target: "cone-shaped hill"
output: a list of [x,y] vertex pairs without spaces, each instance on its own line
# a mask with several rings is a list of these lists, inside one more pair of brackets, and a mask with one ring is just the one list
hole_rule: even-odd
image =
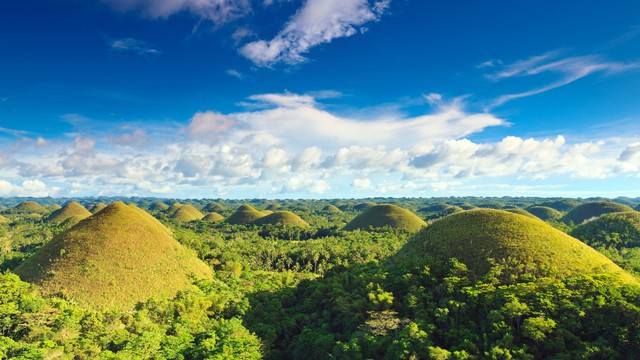
[[418,231],[423,227],[427,226],[426,222],[410,211],[395,205],[385,204],[373,206],[357,216],[344,227],[344,230],[366,229],[370,227],[376,228],[388,226],[395,228],[411,231]]
[[557,220],[562,217],[562,213],[550,207],[542,206],[532,206],[525,209],[530,213],[539,218],[545,221],[550,220]]
[[166,209],[166,213],[169,215],[171,215],[177,211],[182,205],[181,203],[176,202]]
[[253,224],[258,225],[270,225],[285,226],[306,227],[310,225],[295,213],[288,211],[277,211],[262,217],[252,222]]
[[537,205],[542,206],[549,207],[561,212],[567,212],[580,205],[581,203],[575,200],[569,199],[561,199],[559,200],[549,200]]
[[598,217],[604,214],[610,213],[634,211],[632,208],[626,205],[610,202],[598,201],[600,202],[592,202],[579,205],[567,213],[561,220],[568,224],[572,222],[576,225],[578,225],[589,219]]
[[96,203],[89,206],[88,211],[92,213],[93,214],[95,214],[100,211],[107,207],[107,205],[101,202],[97,203]]
[[171,218],[176,219],[182,222],[187,222],[201,219],[205,216],[201,212],[191,205],[190,204],[186,204],[179,207],[171,216]]
[[56,204],[54,204],[47,206],[46,209],[51,212],[53,212],[62,208],[60,205]]
[[203,278],[211,276],[211,269],[187,251],[169,235],[170,231],[150,215],[136,207],[117,202],[55,237],[14,270],[23,280],[39,285],[45,294],[60,294],[90,308],[127,309],[151,297],[171,297],[178,291],[190,285],[192,277]]
[[335,205],[329,204],[330,205],[326,205],[322,210],[324,212],[332,214],[339,214],[343,212],[337,207]]
[[465,264],[472,273],[480,276],[490,269],[490,258],[498,261],[507,259],[512,266],[539,266],[548,270],[552,276],[562,277],[581,274],[609,273],[618,275],[623,282],[638,283],[635,279],[604,256],[580,241],[550,226],[542,221],[500,210],[478,209],[454,214],[433,223],[428,227],[414,236],[394,257],[396,261],[417,264],[424,262],[426,257],[431,257],[437,261],[446,261],[451,258],[456,258]]
[[23,202],[6,211],[15,214],[44,214],[49,212],[48,210],[36,202],[31,201]]
[[157,201],[155,202],[149,206],[149,210],[156,211],[164,211],[168,209],[169,207],[168,205],[160,201]]
[[605,214],[596,219],[577,226],[570,234],[579,239],[592,246],[614,247],[618,249],[640,247],[640,212],[626,212]]
[[203,211],[208,212],[218,212],[216,213],[224,212],[225,210],[225,208],[223,206],[216,202],[208,202],[203,209]]
[[251,223],[260,218],[267,215],[259,211],[250,205],[245,204],[241,206],[231,215],[225,220],[226,223],[233,224],[247,224]]
[[92,215],[89,211],[77,202],[70,202],[61,208],[55,211],[48,216],[45,221],[49,223],[54,223],[58,224],[63,222],[72,217],[75,217],[80,220],[88,217]]
[[216,212],[213,212],[206,215],[201,219],[206,222],[210,222],[214,223],[219,222],[224,220],[224,217],[220,214]]
[[375,203],[368,201],[366,202],[360,203],[354,206],[354,210],[359,211],[364,211],[376,205]]

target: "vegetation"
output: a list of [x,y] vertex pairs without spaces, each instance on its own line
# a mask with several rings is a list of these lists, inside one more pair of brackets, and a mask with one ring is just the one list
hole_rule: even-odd
[[76,220],[81,220],[88,217],[93,214],[81,205],[76,202],[70,202],[60,209],[56,210],[47,217],[45,221],[52,223],[61,223],[72,217],[76,218]]
[[338,214],[342,213],[342,211],[334,205],[330,204],[328,205],[327,205],[321,210],[324,212],[332,214]]
[[210,222],[214,223],[219,222],[224,220],[224,217],[218,213],[216,212],[211,212],[213,213],[209,213],[202,218],[203,221]]
[[539,219],[539,218],[527,211],[523,209],[518,208],[515,208],[511,209],[506,209],[505,211],[524,216],[531,218]]
[[556,210],[560,212],[567,212],[580,205],[581,203],[575,200],[569,199],[560,199],[556,200],[551,200],[540,203],[539,206],[549,207]]
[[86,307],[121,309],[131,308],[138,302],[153,297],[163,298],[171,296],[191,283],[190,277],[208,277],[212,272],[168,235],[168,230],[160,223],[141,214],[141,210],[119,203],[114,203],[95,215],[82,221],[70,229],[55,237],[14,270],[23,280],[39,285],[45,294],[58,294]]
[[392,228],[401,229],[409,231],[417,231],[427,225],[424,221],[410,211],[395,205],[386,204],[373,206],[356,217],[347,224],[343,229],[348,231],[358,229],[378,228],[388,226]]
[[4,211],[5,213],[12,214],[44,214],[49,212],[49,211],[36,202],[31,201],[27,201],[19,204],[12,208]]
[[630,206],[611,202],[599,201],[597,202],[592,202],[579,205],[567,213],[562,219],[562,221],[568,224],[572,223],[578,225],[587,220],[599,217],[604,214],[610,213],[621,212],[634,211]]
[[108,206],[104,203],[101,202],[93,204],[90,207],[89,205],[88,211],[92,213],[93,214],[95,214],[103,209],[107,207]]

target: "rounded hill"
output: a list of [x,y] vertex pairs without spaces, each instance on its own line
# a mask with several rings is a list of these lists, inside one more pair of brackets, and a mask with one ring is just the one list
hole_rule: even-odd
[[388,226],[393,228],[402,229],[410,231],[418,231],[423,227],[427,226],[426,222],[410,211],[395,205],[387,204],[373,206],[357,216],[344,227],[344,230],[367,229],[370,227],[376,228]]
[[177,202],[175,203],[174,203],[169,207],[165,210],[168,215],[171,215],[177,211],[182,205],[182,204]]
[[330,204],[325,206],[324,206],[322,210],[323,212],[333,214],[339,214],[343,212],[337,207],[334,205]]
[[36,202],[32,201],[23,202],[8,210],[8,212],[18,214],[44,214],[49,211]]
[[640,247],[640,212],[632,211],[634,212],[625,212],[605,214],[594,220],[582,224],[576,227],[570,234],[579,239],[592,246],[600,246],[617,248],[618,249]]
[[225,208],[220,204],[216,202],[208,202],[203,209],[203,211],[208,212],[221,212],[225,211]]
[[357,211],[364,211],[376,205],[375,203],[368,201],[357,204],[352,208]]
[[187,222],[201,219],[205,216],[201,212],[191,205],[190,204],[186,204],[179,207],[171,216],[171,218],[176,219],[182,222]]
[[247,224],[251,223],[260,218],[267,215],[259,211],[250,205],[246,204],[240,206],[236,211],[225,220],[226,223],[239,225],[242,224]]
[[160,201],[156,201],[149,206],[149,210],[156,211],[164,211],[168,209],[169,207],[168,205]]
[[491,259],[498,261],[508,261],[510,266],[527,268],[531,271],[546,270],[553,276],[562,277],[583,274],[609,273],[618,275],[623,281],[636,283],[635,279],[604,256],[580,241],[554,228],[540,220],[518,215],[505,211],[486,209],[479,209],[457,213],[432,223],[429,227],[414,236],[396,255],[396,259],[403,259],[411,263],[423,263],[428,256],[438,261],[446,261],[451,258],[456,258],[468,266],[470,271],[479,276],[490,270]]
[[160,298],[173,296],[176,292],[189,286],[193,278],[203,278],[211,276],[211,270],[170,236],[170,231],[150,215],[136,207],[117,202],[110,205],[95,215],[83,220],[68,230],[56,236],[14,270],[23,280],[39,285],[44,293],[61,295],[90,308],[117,309],[131,309],[136,303],[154,297]]
[[531,218],[539,219],[538,218],[538,217],[523,209],[517,208],[514,208],[510,209],[505,209],[505,211],[524,216]]
[[569,199],[560,199],[558,200],[551,200],[543,202],[536,205],[540,206],[549,207],[554,209],[560,212],[567,212],[580,205],[581,203],[575,200]]
[[45,221],[49,223],[55,223],[57,224],[65,222],[68,218],[75,217],[81,219],[87,218],[92,215],[89,211],[77,202],[70,202],[61,208],[55,211],[48,216]]
[[295,213],[288,211],[277,211],[265,216],[258,219],[253,222],[253,224],[258,225],[268,225],[287,226],[306,227],[310,225]]
[[95,214],[100,211],[107,207],[107,205],[101,202],[97,203],[96,203],[89,206],[88,211],[92,213],[93,214]]
[[216,212],[212,212],[205,215],[202,219],[203,221],[208,222],[212,222],[214,223],[219,222],[224,220],[224,217],[220,214]]
[[623,212],[634,211],[631,207],[613,202],[599,201],[597,202],[592,202],[579,205],[567,213],[561,220],[568,224],[572,222],[576,225],[578,225],[589,219],[596,218],[602,215],[609,213]]
[[530,213],[544,221],[551,220],[557,220],[562,217],[562,213],[550,207],[542,206],[532,206],[525,209]]

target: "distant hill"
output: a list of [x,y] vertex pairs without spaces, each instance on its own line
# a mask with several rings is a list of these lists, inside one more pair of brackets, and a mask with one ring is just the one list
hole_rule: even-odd
[[60,205],[56,204],[53,204],[45,207],[49,212],[53,212],[62,208]]
[[540,206],[549,207],[561,212],[567,212],[580,205],[581,203],[577,201],[570,199],[562,199],[558,200],[551,200],[543,202],[536,205]]
[[169,215],[173,215],[182,205],[183,204],[177,202],[175,203],[174,203],[165,210],[165,212]]
[[16,214],[44,214],[50,211],[48,210],[36,202],[31,201],[27,201],[19,204],[12,208],[6,210],[7,213]]
[[530,213],[544,221],[553,220],[557,220],[562,217],[562,213],[550,207],[542,206],[532,206],[525,209]]
[[207,214],[202,218],[203,221],[216,223],[224,220],[224,217],[218,213],[216,212],[212,212]]
[[72,217],[83,219],[88,217],[92,215],[89,211],[77,202],[70,202],[61,208],[55,211],[48,216],[45,221],[49,223],[55,223],[59,224]]
[[186,204],[179,207],[170,217],[177,220],[183,222],[187,222],[201,219],[205,216],[201,212],[191,205],[190,204]]
[[130,309],[137,303],[152,297],[160,298],[173,296],[176,292],[189,286],[192,275],[198,278],[210,277],[211,270],[170,236],[170,230],[144,211],[134,206],[116,202],[55,237],[14,270],[23,280],[39,285],[45,294],[59,294],[88,307],[108,309]]
[[388,226],[395,228],[411,231],[417,231],[428,224],[410,211],[395,205],[384,204],[382,205],[376,205],[371,207],[367,210],[357,216],[344,227],[344,230],[367,229],[370,227],[383,227]]
[[608,213],[623,212],[634,211],[632,208],[626,205],[610,202],[602,202],[592,202],[579,205],[567,213],[561,220],[568,224],[572,222],[577,226],[586,220],[597,217]]
[[327,213],[334,214],[338,214],[343,212],[340,209],[333,205],[330,204],[323,207],[322,211]]
[[208,212],[218,212],[216,213],[224,212],[226,209],[220,204],[216,202],[208,202],[203,209],[203,211]]
[[231,215],[225,220],[226,223],[239,225],[240,224],[247,224],[251,223],[260,218],[267,215],[264,213],[259,211],[250,205],[246,204],[241,206]]
[[149,210],[156,211],[164,211],[168,209],[169,207],[168,205],[160,201],[156,201],[149,206]]
[[270,214],[262,217],[252,222],[257,225],[276,225],[280,226],[285,225],[289,226],[306,227],[310,225],[299,217],[299,216],[292,212],[288,211],[277,211]]
[[354,210],[359,211],[364,211],[376,205],[375,203],[368,201],[357,204],[353,208]]
[[519,266],[526,268],[533,265],[542,267],[558,277],[587,274],[606,273],[615,274],[627,282],[638,283],[635,279],[608,259],[587,245],[539,220],[499,210],[479,209],[457,213],[434,222],[429,227],[415,235],[395,256],[396,259],[418,264],[424,262],[426,258],[431,257],[437,261],[446,261],[451,258],[456,258],[468,266],[470,271],[479,276],[490,270],[490,259],[510,261],[510,266],[515,269]]
[[636,211],[640,211],[640,204],[636,206],[635,209]]
[[596,219],[577,226],[570,234],[579,239],[592,246],[598,246],[611,247],[619,249],[640,247],[640,212],[632,211],[634,212],[622,212],[605,214]]
[[511,208],[513,209],[506,209],[505,211],[524,216],[531,218],[539,219],[538,217],[523,209],[515,208],[516,209]]
[[108,206],[104,203],[101,202],[92,204],[88,207],[88,211],[94,214],[98,212],[107,207]]

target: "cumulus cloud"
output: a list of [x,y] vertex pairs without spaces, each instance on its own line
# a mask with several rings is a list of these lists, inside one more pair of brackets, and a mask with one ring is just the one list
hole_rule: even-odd
[[593,74],[598,73],[605,75],[610,75],[640,69],[640,61],[626,63],[622,62],[609,61],[597,55],[563,57],[563,51],[558,50],[535,56],[509,64],[504,65],[500,70],[485,76],[492,81],[501,81],[512,78],[529,77],[544,74],[554,74],[556,79],[540,87],[519,92],[502,95],[492,101],[490,108],[498,106],[510,101],[543,93],[572,83]]
[[242,17],[249,13],[251,9],[251,5],[249,0],[101,0],[105,3],[122,12],[136,11],[140,13],[144,16],[152,18],[167,18],[172,15],[181,12],[188,12],[196,16],[213,22],[218,25],[227,23]]
[[44,182],[37,180],[25,180],[19,185],[13,184],[8,181],[0,179],[0,196],[14,197],[25,196],[42,197],[55,195],[57,189],[49,189]]
[[378,20],[387,10],[390,0],[378,1],[372,4],[367,0],[307,0],[304,4],[292,17],[282,30],[272,40],[258,40],[246,44],[240,49],[240,53],[258,65],[268,67],[280,62],[288,64],[296,64],[306,61],[304,55],[312,48],[321,44],[330,42],[335,39],[352,36],[364,30],[363,25],[370,22]]
[[192,118],[187,128],[187,131],[190,137],[197,139],[211,141],[216,141],[238,123],[228,116],[212,111],[208,111],[206,112],[200,112],[195,114]]

